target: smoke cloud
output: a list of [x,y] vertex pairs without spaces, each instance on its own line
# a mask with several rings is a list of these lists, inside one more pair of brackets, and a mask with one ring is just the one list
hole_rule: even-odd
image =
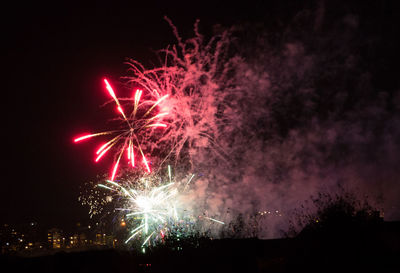
[[319,7],[316,12],[301,12],[278,33],[271,33],[263,25],[244,25],[225,30],[216,27],[215,36],[207,40],[198,32],[198,22],[195,26],[195,37],[185,41],[180,37],[176,28],[171,24],[178,41],[177,45],[161,52],[166,64],[153,70],[145,70],[132,61],[133,73],[128,79],[130,84],[138,84],[149,90],[156,89],[171,95],[168,105],[172,116],[169,129],[154,149],[166,160],[175,163],[176,168],[194,171],[198,178],[192,182],[187,199],[197,211],[227,222],[234,221],[240,213],[246,221],[255,215],[260,215],[258,236],[262,238],[279,237],[286,230],[292,211],[320,192],[335,193],[340,187],[353,192],[362,200],[366,199],[378,209],[384,211],[386,220],[399,220],[400,195],[398,162],[400,162],[400,93],[398,87],[385,90],[380,87],[373,66],[369,64],[367,44],[357,16],[349,14],[328,25],[324,23],[324,7]]

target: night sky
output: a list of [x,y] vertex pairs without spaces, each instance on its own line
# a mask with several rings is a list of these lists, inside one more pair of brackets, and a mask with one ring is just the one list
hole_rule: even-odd
[[3,167],[4,179],[0,209],[2,222],[22,222],[36,221],[51,225],[62,225],[87,219],[87,208],[82,207],[77,200],[80,186],[104,171],[105,165],[93,165],[93,144],[73,145],[72,139],[83,131],[90,131],[109,116],[98,107],[109,99],[102,82],[105,76],[116,82],[126,71],[125,59],[131,57],[149,65],[156,61],[154,52],[175,41],[172,31],[163,16],[170,17],[183,34],[191,32],[196,19],[201,19],[202,27],[209,28],[218,23],[229,25],[240,20],[246,20],[258,13],[259,19],[262,14],[256,7],[260,5],[246,7],[244,12],[242,5],[204,3],[196,7],[161,1],[147,1],[137,4],[135,0],[122,4],[107,3],[101,4],[50,4],[30,3],[22,7],[17,4],[4,10],[3,39],[6,49],[3,53],[3,82],[5,98],[2,109],[4,124],[2,136],[4,161]]
[[[168,15],[183,36],[191,36],[195,19],[200,19],[200,30],[207,35],[215,24],[226,26],[263,22],[269,30],[287,21],[304,8],[316,9],[316,1],[306,1],[302,4],[292,4],[298,1],[246,1],[238,3],[213,1],[184,2],[180,4],[167,1],[144,1],[140,4],[130,1],[124,4],[115,4],[110,1],[106,3],[80,4],[69,3],[48,5],[35,3],[27,4],[18,3],[3,9],[2,22],[2,43],[5,47],[2,58],[2,112],[3,122],[1,138],[2,164],[2,182],[0,204],[0,223],[22,223],[34,221],[50,226],[65,226],[75,222],[88,220],[87,207],[82,207],[78,200],[81,185],[110,169],[107,163],[93,164],[93,152],[98,143],[94,141],[78,145],[71,143],[74,137],[84,131],[95,131],[112,113],[99,107],[109,99],[101,80],[106,77],[113,81],[117,87],[120,77],[126,74],[127,67],[124,63],[128,56],[150,67],[157,62],[154,51],[176,42],[171,29],[163,17]],[[382,24],[371,29],[371,38],[379,32],[382,43],[391,40],[399,28],[394,17],[399,11],[391,1],[360,1],[346,8],[329,9],[327,14],[335,18],[335,13],[355,13],[365,20],[372,20]],[[400,86],[392,80],[398,71],[395,61],[398,56],[396,44],[384,45],[377,43],[385,53],[370,59],[383,69],[377,71],[383,88],[394,90]],[[369,40],[370,34],[367,30],[363,35]],[[377,31],[380,27],[384,32]]]

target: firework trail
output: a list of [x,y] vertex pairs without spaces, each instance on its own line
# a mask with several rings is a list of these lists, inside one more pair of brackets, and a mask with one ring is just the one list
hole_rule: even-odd
[[[95,137],[107,135],[111,138],[99,148],[96,152],[95,162],[98,162],[106,153],[112,149],[116,149],[116,156],[110,179],[113,181],[116,177],[122,155],[126,152],[128,163],[131,167],[135,167],[138,156],[140,158],[146,170],[150,173],[150,169],[149,162],[145,155],[144,151],[145,147],[149,147],[151,140],[155,137],[157,128],[164,128],[168,126],[163,120],[169,113],[165,111],[159,111],[159,107],[169,95],[159,96],[153,96],[149,99],[144,99],[143,91],[139,89],[136,90],[133,98],[123,99],[118,99],[113,89],[107,79],[103,79],[108,92],[113,99],[122,118],[117,119],[118,125],[116,130],[107,131],[91,134],[87,134],[74,139],[75,143]],[[130,114],[126,115],[120,101],[124,102],[133,109]],[[152,95],[156,94],[155,90]]]

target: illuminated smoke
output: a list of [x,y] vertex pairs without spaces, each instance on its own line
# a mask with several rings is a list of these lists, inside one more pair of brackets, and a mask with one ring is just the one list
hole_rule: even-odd
[[131,84],[137,84],[149,92],[154,89],[170,96],[168,102],[169,126],[158,144],[159,151],[168,151],[163,158],[175,160],[177,166],[185,165],[203,175],[194,184],[191,193],[199,208],[221,216],[224,221],[234,220],[239,214],[252,215],[265,211],[279,211],[282,216],[269,218],[260,234],[264,237],[277,237],[285,229],[292,210],[320,191],[335,192],[338,184],[351,191],[357,191],[360,199],[368,198],[380,209],[385,209],[387,217],[391,218],[398,213],[398,202],[395,197],[399,190],[395,184],[400,175],[392,163],[398,161],[400,127],[398,92],[377,92],[372,85],[370,73],[360,66],[361,57],[357,57],[357,47],[363,40],[358,40],[356,19],[346,16],[323,35],[311,23],[301,31],[293,30],[300,20],[310,20],[300,16],[287,28],[279,43],[272,43],[266,31],[262,28],[238,27],[220,32],[207,41],[198,31],[198,23],[195,24],[195,37],[185,41],[180,37],[176,28],[171,24],[178,43],[162,51],[164,62],[162,66],[147,70],[134,60],[130,60],[131,76],[124,78]]

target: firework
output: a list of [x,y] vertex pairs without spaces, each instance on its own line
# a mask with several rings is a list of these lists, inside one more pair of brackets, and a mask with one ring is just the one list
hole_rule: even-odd
[[227,60],[226,54],[229,43],[229,33],[225,32],[205,43],[202,36],[197,32],[197,22],[195,28],[196,37],[183,42],[174,25],[167,19],[170,24],[179,43],[171,49],[162,50],[161,58],[165,58],[165,63],[153,69],[146,69],[138,62],[134,60],[129,61],[131,76],[124,78],[130,83],[140,85],[148,92],[156,96],[162,95],[170,95],[168,102],[169,121],[168,128],[158,141],[158,145],[168,152],[164,157],[163,161],[170,159],[177,161],[183,159],[185,163],[189,162],[191,166],[197,166],[211,161],[206,159],[215,158],[227,160],[228,156],[224,147],[217,141],[220,137],[222,128],[226,128],[229,123],[237,122],[231,114],[237,111],[236,107],[230,104],[231,98],[227,98],[228,92],[224,92],[223,87],[229,86],[231,81],[228,74],[230,64]]
[[[94,137],[107,135],[110,139],[99,148],[96,152],[95,162],[97,162],[107,154],[113,148],[116,152],[114,159],[114,165],[109,179],[113,182],[116,176],[123,153],[126,153],[128,162],[131,167],[135,167],[136,159],[140,158],[142,162],[142,166],[150,173],[150,167],[149,162],[144,153],[144,147],[150,146],[149,143],[156,133],[156,128],[164,128],[168,125],[163,121],[168,112],[158,110],[158,107],[169,95],[160,96],[159,94],[155,96],[155,91],[150,95],[151,99],[144,99],[142,90],[137,89],[133,98],[123,99],[118,99],[113,89],[107,79],[104,79],[105,86],[109,94],[114,101],[120,114],[120,118],[116,119],[118,123],[115,130],[110,130],[97,133],[83,135],[74,139],[74,142],[80,142]],[[122,101],[132,109],[131,114],[126,115],[120,102]]]
[[188,204],[184,204],[182,196],[190,184],[195,175],[191,175],[188,179],[177,181],[172,177],[172,171],[169,165],[166,179],[154,174],[145,176],[130,182],[119,183],[109,180],[96,186],[108,191],[116,202],[114,211],[118,213],[123,220],[123,222],[128,224],[130,231],[128,236],[125,240],[126,245],[133,240],[140,241],[142,247],[164,241],[165,237],[175,236],[182,237],[189,236],[197,232],[196,225],[199,220],[205,220],[222,225],[223,222],[209,217],[201,216],[195,216]]
[[97,184],[92,182],[87,182],[86,185],[81,188],[81,191],[79,196],[78,201],[80,201],[82,205],[90,207],[89,208],[89,214],[90,218],[92,218],[97,215],[101,215],[106,209],[107,205],[110,200],[108,195],[103,191],[102,190],[97,188]]

